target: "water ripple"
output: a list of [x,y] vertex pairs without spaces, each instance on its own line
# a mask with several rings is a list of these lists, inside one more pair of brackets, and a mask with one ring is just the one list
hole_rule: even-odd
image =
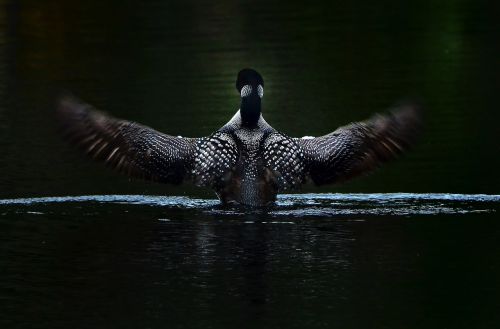
[[[335,193],[333,194],[290,194],[280,195],[275,206],[265,209],[268,214],[278,217],[286,216],[299,217],[307,216],[320,217],[363,215],[393,215],[397,216],[414,215],[457,214],[496,212],[500,206],[500,195],[428,193],[419,194],[411,193],[391,193],[347,194]],[[32,198],[0,199],[0,205],[8,206],[13,205],[23,206],[74,203],[91,203],[137,205],[185,209],[197,209],[214,215],[239,215],[264,211],[260,209],[252,209],[240,207],[221,207],[216,199],[200,199],[181,196],[114,195],[90,195],[82,196],[41,197]]]

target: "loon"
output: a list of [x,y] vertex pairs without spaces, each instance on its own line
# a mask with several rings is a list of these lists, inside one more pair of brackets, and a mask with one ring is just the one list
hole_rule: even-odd
[[263,118],[261,105],[264,92],[264,82],[262,76],[254,69],[243,69],[237,75],[236,86],[241,98],[240,108],[228,123],[208,137],[194,138],[167,135],[140,124],[111,117],[74,97],[67,95],[60,98],[57,105],[57,117],[63,131],[71,142],[79,146],[89,155],[130,176],[163,183],[178,184],[188,180],[199,186],[210,187],[215,191],[222,204],[235,203],[252,206],[265,206],[273,203],[278,193],[297,189],[309,180],[318,185],[339,183],[372,170],[408,149],[415,141],[421,126],[420,106],[412,102],[403,103],[384,115],[377,114],[368,120],[349,124],[321,137],[292,138],[272,128]]

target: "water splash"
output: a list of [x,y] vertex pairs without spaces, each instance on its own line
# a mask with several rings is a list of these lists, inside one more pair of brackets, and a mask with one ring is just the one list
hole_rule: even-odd
[[[387,193],[351,194],[332,193],[328,194],[290,194],[280,195],[275,206],[264,210],[271,216],[280,217],[302,217],[306,216],[319,217],[366,215],[391,215],[395,216],[482,213],[494,212],[500,209],[500,195],[428,193],[419,194],[413,193]],[[82,196],[43,197],[32,198],[0,199],[0,206],[24,206],[72,203],[86,203],[140,205],[155,207],[164,207],[172,209],[196,209],[210,214],[221,215],[241,215],[256,212],[262,212],[262,209],[253,209],[237,207],[220,207],[218,200],[212,199],[200,199],[181,196],[114,195],[90,195]]]
[[25,205],[42,204],[65,203],[81,203],[90,202],[118,204],[143,205],[189,208],[201,208],[214,206],[219,204],[218,200],[206,199],[198,199],[179,196],[159,196],[137,195],[89,195],[87,196],[73,196],[51,197],[20,198],[14,199],[0,199],[0,205]]

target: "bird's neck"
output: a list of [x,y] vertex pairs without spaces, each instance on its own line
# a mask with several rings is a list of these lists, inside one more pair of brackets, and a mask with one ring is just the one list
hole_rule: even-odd
[[261,98],[257,95],[251,95],[248,97],[243,97],[241,100],[240,111],[242,122],[242,126],[252,128],[256,126],[261,114]]

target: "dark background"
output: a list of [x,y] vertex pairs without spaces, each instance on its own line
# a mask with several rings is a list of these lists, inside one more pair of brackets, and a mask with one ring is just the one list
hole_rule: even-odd
[[[498,328],[500,303],[499,140],[500,13],[494,1],[102,1],[0,1],[0,328],[481,328]],[[265,77],[264,116],[271,125],[290,136],[323,135],[351,121],[362,120],[404,98],[418,96],[426,106],[424,135],[413,151],[371,175],[340,186],[303,189],[326,194],[282,197],[277,208],[268,211],[218,208],[212,192],[188,186],[168,186],[129,180],[91,161],[63,141],[54,124],[54,95],[63,88],[115,116],[134,120],[173,135],[202,136],[210,134],[230,119],[237,109],[240,100],[233,84],[238,71],[245,67],[255,67]],[[409,196],[353,194],[348,193],[415,192]],[[66,195],[59,204],[53,199],[13,199]],[[104,194],[84,201],[67,196]],[[429,192],[476,194],[432,196]],[[488,198],[477,193],[498,194]]]
[[326,187],[320,191],[363,192],[431,192],[498,193],[500,159],[498,119],[499,25],[495,8],[478,1],[385,1],[373,3],[358,1],[295,2],[225,1],[42,1],[2,2],[0,21],[0,197],[117,193],[212,195],[189,187],[170,187],[128,180],[89,161],[62,142],[56,132],[53,116],[54,95],[62,89],[70,91],[99,108],[119,117],[138,121],[172,135],[201,136],[210,134],[230,119],[240,105],[234,85],[236,74],[242,67],[252,67],[261,72],[265,80],[264,116],[271,125],[291,136],[321,135],[349,122],[367,118],[374,112],[383,111],[400,99],[416,96],[426,104],[426,133],[412,154],[370,176],[339,187]]

